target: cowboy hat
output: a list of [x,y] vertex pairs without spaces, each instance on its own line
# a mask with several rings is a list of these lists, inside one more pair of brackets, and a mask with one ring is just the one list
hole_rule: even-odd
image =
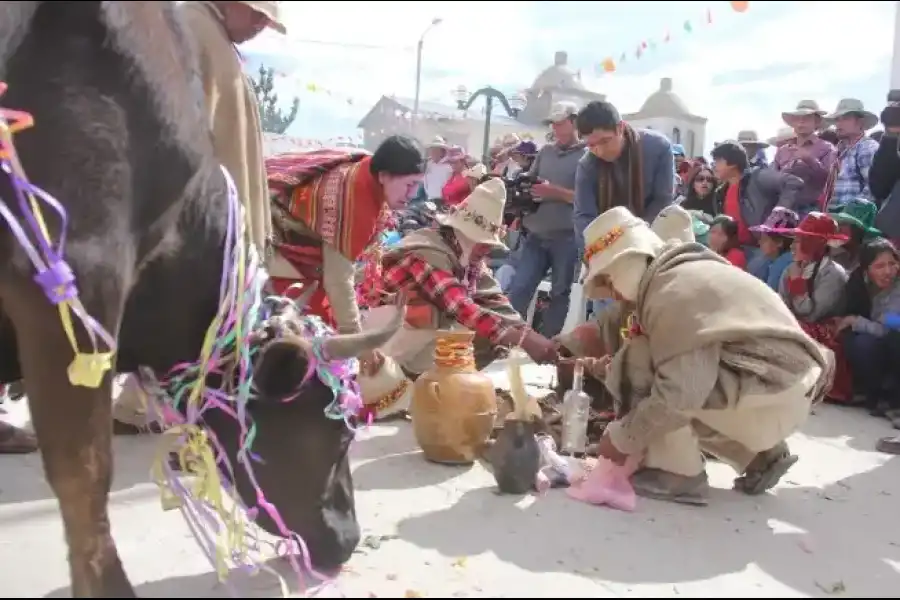
[[482,178],[487,175],[487,169],[484,164],[478,163],[462,172],[462,175],[467,178],[472,178],[480,180]]
[[584,232],[585,250],[583,259],[587,266],[587,272],[584,278],[584,290],[588,297],[597,297],[600,288],[595,281],[598,275],[607,275],[616,262],[625,257],[632,255],[643,255],[654,259],[665,245],[663,241],[650,227],[645,221],[633,215],[627,208],[619,206],[607,210],[588,225]]
[[781,235],[792,237],[804,237],[820,239],[828,241],[846,241],[849,237],[840,233],[838,225],[834,218],[829,215],[819,212],[814,211],[809,213],[796,227],[772,227],[766,233]]
[[660,211],[651,225],[652,231],[657,234],[660,239],[667,242],[674,239],[686,243],[695,241],[694,228],[693,220],[689,212],[679,205],[673,204],[665,207]]
[[750,130],[741,130],[737,136],[737,142],[744,146],[756,146],[762,148],[768,147],[770,145],[766,142],[760,141],[756,131]]
[[373,413],[376,420],[386,417],[409,408],[413,387],[397,362],[390,357],[385,356],[382,365],[373,376],[368,376],[361,373],[357,376],[360,392],[364,406]]
[[504,234],[503,217],[506,198],[506,187],[501,178],[491,178],[477,186],[464,201],[453,207],[445,214],[438,214],[435,218],[439,224],[453,228],[470,240],[479,243],[502,247],[506,247],[501,239]]
[[844,116],[855,114],[862,118],[864,131],[874,128],[878,122],[878,117],[873,113],[865,109],[861,100],[853,98],[845,98],[840,100],[837,107],[834,112],[824,117],[827,121],[832,122]]
[[792,127],[787,126],[778,129],[775,135],[767,140],[770,145],[775,146],[779,146],[796,136]]
[[554,104],[551,109],[550,113],[547,118],[543,121],[544,125],[549,125],[574,118],[578,113],[578,108],[576,104],[572,102],[562,101]]
[[286,27],[280,17],[280,2],[272,0],[236,0],[268,18],[270,22],[269,27],[281,34],[286,34]]
[[839,224],[847,224],[858,228],[864,231],[867,237],[878,237],[882,235],[881,231],[873,226],[878,212],[877,206],[869,200],[862,198],[854,198],[847,201],[847,203],[833,211],[829,211],[829,215]]
[[447,142],[440,136],[435,136],[430,144],[428,144],[427,149],[436,148],[445,149],[449,148]]
[[824,117],[826,111],[820,109],[818,104],[813,100],[801,100],[797,105],[796,110],[782,112],[782,118],[785,124],[792,127],[792,122],[793,118],[814,115],[820,117]]
[[466,160],[467,156],[465,150],[460,146],[444,146],[447,150],[445,157],[445,161],[449,162],[461,160]]
[[795,211],[782,207],[775,207],[768,216],[763,224],[749,228],[751,232],[766,234],[777,234],[776,231],[795,230],[799,223],[799,216]]

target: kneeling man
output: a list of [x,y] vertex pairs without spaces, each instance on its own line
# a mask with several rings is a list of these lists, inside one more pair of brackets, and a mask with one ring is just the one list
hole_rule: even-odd
[[703,452],[712,454],[738,471],[734,489],[753,495],[771,489],[798,459],[789,452],[785,439],[804,423],[812,404],[822,400],[833,375],[833,355],[806,335],[779,297],[764,282],[735,267],[700,244],[675,240],[664,242],[650,227],[623,207],[616,207],[599,216],[585,231],[586,293],[595,298],[611,296],[633,312],[626,342],[611,360],[594,370],[617,400],[620,418],[609,426],[598,448],[601,455],[622,465],[629,455],[643,455],[642,467],[633,477],[634,490],[641,496],[692,504],[706,504],[708,488]]

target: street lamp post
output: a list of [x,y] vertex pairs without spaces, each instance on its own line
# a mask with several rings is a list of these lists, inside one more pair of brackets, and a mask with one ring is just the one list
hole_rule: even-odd
[[455,90],[459,110],[467,111],[478,97],[484,96],[486,101],[483,149],[483,163],[488,167],[490,163],[490,156],[489,152],[491,120],[494,100],[498,100],[510,117],[515,118],[525,108],[527,101],[522,94],[513,94],[509,99],[500,91],[489,86],[479,89],[470,95],[464,85]]
[[422,59],[424,40],[427,33],[434,27],[442,23],[442,18],[436,17],[431,22],[429,26],[424,30],[419,39],[417,45],[416,78],[414,104],[411,120],[411,124],[413,136],[416,136],[419,110],[421,83]]

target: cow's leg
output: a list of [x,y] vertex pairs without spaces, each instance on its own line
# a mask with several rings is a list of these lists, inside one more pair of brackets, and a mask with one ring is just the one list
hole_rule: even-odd
[[[58,312],[34,285],[22,285],[13,290],[4,290],[4,306],[16,328],[20,361],[27,395],[48,481],[59,501],[68,546],[73,596],[81,598],[121,598],[136,597],[124,571],[111,535],[108,513],[108,498],[112,480],[111,415],[111,374],[107,375],[99,389],[71,386],[68,380],[67,368],[72,359],[72,352],[62,329]],[[111,331],[116,331],[122,308],[121,296],[109,277],[101,283],[104,294],[103,302],[92,302],[88,310]],[[97,307],[107,306],[106,314],[98,314]],[[82,348],[89,349],[88,345],[82,341]]]

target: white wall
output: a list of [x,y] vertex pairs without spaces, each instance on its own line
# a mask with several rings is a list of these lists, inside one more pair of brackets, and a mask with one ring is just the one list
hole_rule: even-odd
[[[672,143],[679,143],[683,145],[687,154],[691,156],[700,156],[704,154],[705,136],[705,126],[667,117],[656,117],[658,118],[635,119],[628,122],[635,127],[652,129],[666,135]],[[693,148],[690,147],[690,131],[694,134]],[[680,139],[676,139],[675,129],[680,133]]]

